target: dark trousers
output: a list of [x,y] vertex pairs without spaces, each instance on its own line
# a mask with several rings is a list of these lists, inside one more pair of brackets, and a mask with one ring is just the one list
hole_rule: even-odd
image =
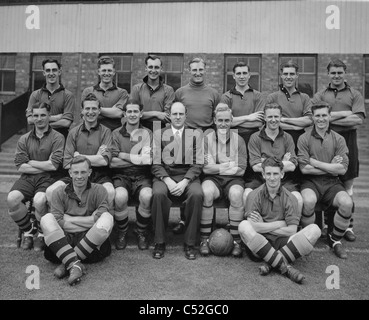
[[197,180],[190,182],[181,196],[177,197],[171,195],[165,183],[159,180],[155,180],[153,184],[152,209],[151,210],[155,232],[154,243],[165,243],[165,233],[168,226],[170,210],[172,204],[172,200],[177,199],[180,201],[184,201],[185,206],[184,213],[186,230],[184,236],[184,241],[187,245],[194,246],[198,235],[202,209],[203,195],[201,185],[199,179],[195,179]]

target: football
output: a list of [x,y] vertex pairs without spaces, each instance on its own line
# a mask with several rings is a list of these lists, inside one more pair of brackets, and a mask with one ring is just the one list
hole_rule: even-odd
[[211,251],[214,255],[221,256],[226,256],[230,254],[233,248],[233,239],[232,235],[225,229],[221,228],[217,229],[212,232],[209,238],[209,247]]

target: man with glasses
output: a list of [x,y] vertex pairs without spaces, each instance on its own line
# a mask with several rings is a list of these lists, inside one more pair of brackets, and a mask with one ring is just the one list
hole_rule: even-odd
[[146,75],[143,79],[142,83],[137,84],[133,86],[131,94],[131,100],[134,101],[143,106],[143,114],[141,120],[141,125],[151,130],[155,129],[153,125],[154,121],[157,121],[162,125],[155,128],[164,128],[165,124],[170,122],[169,111],[170,106],[173,102],[174,98],[174,91],[172,87],[164,83],[164,79],[161,77],[162,67],[162,63],[161,58],[155,55],[148,55],[145,59],[146,70]]
[[114,59],[108,56],[103,56],[98,59],[98,69],[97,71],[99,79],[99,83],[93,86],[83,89],[81,100],[83,101],[86,96],[90,93],[92,93],[97,97],[100,102],[101,108],[101,113],[99,117],[99,122],[108,128],[112,131],[121,126],[121,119],[123,116],[123,106],[128,102],[128,95],[127,90],[117,87],[114,81],[116,72]]

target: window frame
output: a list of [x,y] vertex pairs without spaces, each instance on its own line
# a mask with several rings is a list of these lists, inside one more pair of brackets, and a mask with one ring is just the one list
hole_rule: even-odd
[[297,88],[299,88],[299,80],[301,75],[313,75],[314,77],[312,92],[312,93],[311,97],[308,93],[301,90],[301,92],[307,93],[311,99],[317,91],[318,71],[318,55],[316,54],[279,54],[278,57],[278,84],[281,84],[282,82],[280,75],[280,67],[283,59],[287,58],[287,60],[291,59],[297,62],[297,59],[310,58],[314,58],[314,72],[304,72],[303,69],[304,66],[299,65],[299,69],[298,71],[299,77],[297,80]]
[[[228,85],[227,77],[230,75],[234,76],[233,75],[233,71],[232,71],[234,64],[231,67],[230,65],[231,69],[229,72],[227,69],[228,64],[227,59],[230,58],[240,58],[244,59],[247,58],[245,64],[250,65],[249,60],[251,58],[257,58],[259,61],[259,69],[258,71],[252,70],[254,69],[250,66],[250,76],[254,76],[257,75],[259,79],[258,82],[258,88],[251,86],[251,88],[261,92],[261,84],[262,78],[261,80],[262,72],[261,74],[262,66],[262,55],[260,54],[225,54],[224,57],[224,87],[223,89],[225,93],[229,90]],[[233,83],[232,88],[234,84],[235,86],[235,81],[233,79]],[[243,60],[237,60],[237,62],[241,61]]]
[[[364,101],[365,103],[369,103],[369,54],[364,54],[363,57],[363,62],[364,60],[363,67],[363,93]],[[366,78],[368,82],[368,92],[366,92]],[[368,63],[368,72],[366,72],[366,63]],[[366,98],[366,95],[368,95],[368,98]]]
[[[0,76],[2,79],[0,82],[2,85],[2,87],[0,87],[0,94],[3,95],[14,95],[16,92],[16,53],[0,53],[0,58],[4,56],[9,56],[14,58],[14,68],[2,68],[0,64]],[[14,90],[12,91],[7,91],[3,90],[4,86],[4,73],[8,73],[11,72],[14,74],[14,82],[13,86]]]

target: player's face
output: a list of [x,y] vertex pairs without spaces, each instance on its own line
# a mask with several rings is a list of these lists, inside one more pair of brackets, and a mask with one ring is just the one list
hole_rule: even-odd
[[179,104],[174,104],[171,109],[171,111],[170,116],[172,125],[176,130],[181,129],[184,125],[186,118],[186,113],[185,108],[183,105]]
[[92,171],[89,167],[88,163],[86,161],[80,163],[72,164],[69,170],[69,173],[72,179],[73,186],[80,188],[86,187],[87,186],[88,178],[90,175]]
[[298,77],[298,73],[297,73],[295,68],[293,67],[285,67],[287,68],[283,68],[281,76],[283,86],[288,89],[296,87],[296,82]]
[[43,74],[45,77],[46,83],[51,84],[59,84],[59,78],[61,74],[61,71],[56,63],[52,62],[54,63],[46,63],[44,66]]
[[218,133],[225,134],[229,132],[231,126],[232,120],[232,116],[230,112],[224,111],[220,111],[222,112],[218,112],[215,117],[215,122],[217,129]]
[[101,111],[100,110],[98,101],[85,101],[83,104],[82,114],[84,121],[89,122],[87,123],[93,124],[97,122],[98,118],[99,115]]
[[142,118],[142,113],[140,110],[140,109],[139,105],[135,104],[129,104],[126,106],[126,110],[124,113],[125,116],[128,124],[133,125],[135,125],[139,123],[141,116]]
[[36,128],[41,130],[47,127],[49,123],[49,113],[46,108],[41,108],[43,109],[33,109],[32,113],[34,124]]
[[195,83],[202,83],[204,80],[205,71],[205,67],[203,63],[201,62],[195,62],[190,65],[191,80]]
[[247,66],[242,66],[244,67],[237,67],[234,72],[233,77],[236,83],[239,87],[243,87],[247,86],[251,75],[250,74]]
[[346,74],[344,68],[342,67],[330,67],[328,74],[330,78],[330,81],[332,86],[337,88],[342,86],[344,85],[345,77]]
[[284,174],[279,167],[266,166],[263,171],[263,173],[262,173],[265,180],[267,186],[271,188],[279,188],[279,187],[281,183],[281,179],[283,178]]
[[279,109],[266,109],[264,117],[266,124],[267,128],[271,130],[276,130],[278,129],[280,124],[281,114]]
[[147,74],[149,79],[153,81],[157,80],[159,77],[161,73],[162,69],[161,62],[159,59],[155,59],[155,60],[150,59],[147,61],[146,70]]
[[322,108],[314,111],[312,118],[313,118],[314,124],[316,127],[317,128],[321,130],[327,129],[329,126],[329,122],[331,118],[329,111],[328,113],[328,108]]
[[103,64],[99,67],[98,72],[98,74],[100,78],[100,81],[104,83],[105,84],[110,84],[114,81],[115,71],[113,64]]

